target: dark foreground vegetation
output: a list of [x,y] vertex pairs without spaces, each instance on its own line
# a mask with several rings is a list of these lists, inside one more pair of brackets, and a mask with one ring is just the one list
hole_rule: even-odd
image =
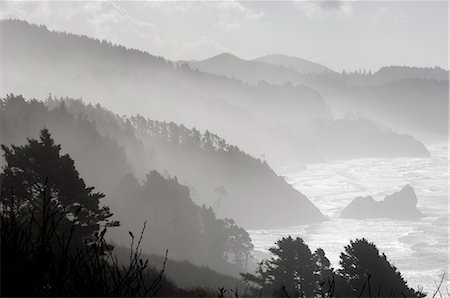
[[1,296],[8,296],[220,296],[337,297],[425,297],[422,292],[409,287],[395,266],[391,265],[384,254],[380,254],[376,246],[365,239],[358,239],[350,243],[341,254],[340,269],[332,269],[323,249],[312,252],[302,239],[289,237],[280,239],[271,250],[272,258],[261,262],[255,274],[243,273],[242,277],[248,286],[237,285],[233,288],[203,288],[199,286],[182,289],[165,276],[167,254],[157,269],[143,255],[141,245],[145,224],[140,235],[129,234],[131,245],[127,252],[122,248],[116,253],[113,246],[104,240],[107,229],[119,226],[119,222],[112,220],[112,214],[107,206],[102,206],[100,202],[104,195],[87,186],[75,168],[73,160],[67,155],[60,155],[61,146],[55,144],[48,130],[43,129],[39,140],[29,139],[27,144],[20,146],[2,147],[6,164],[1,175]]
[[76,171],[73,160],[67,155],[59,155],[60,146],[54,144],[47,130],[42,130],[40,141],[30,139],[27,145],[9,148],[2,145],[7,165],[1,175],[1,296],[192,296],[211,294],[205,290],[197,289],[191,292],[177,288],[174,283],[163,277],[164,267],[159,271],[149,267],[149,261],[142,258],[140,244],[142,240],[142,233],[136,236],[129,232],[131,244],[127,262],[120,262],[113,252],[113,247],[104,240],[107,227],[118,226],[118,222],[109,219],[112,215],[107,207],[101,207],[99,200],[104,194],[93,192],[93,187],[87,187]]
[[333,269],[323,250],[319,247],[313,254],[301,238],[293,238],[289,236],[278,240],[275,246],[270,249],[273,258],[261,262],[255,274],[242,274],[243,279],[252,284],[256,285],[259,292],[279,297],[425,297],[424,293],[419,290],[415,290],[409,287],[396,267],[390,264],[385,255],[380,253],[374,244],[364,239],[357,239],[346,246],[340,256],[340,269]]

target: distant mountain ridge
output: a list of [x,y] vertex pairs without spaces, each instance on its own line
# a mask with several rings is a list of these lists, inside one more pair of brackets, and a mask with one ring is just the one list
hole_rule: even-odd
[[281,66],[297,72],[305,74],[306,73],[334,73],[335,71],[326,66],[297,57],[290,56],[277,54],[271,54],[254,59],[253,61],[263,62],[277,66]]
[[282,68],[302,74],[311,73],[334,73],[335,71],[326,66],[297,57],[275,54],[268,55],[252,59],[243,59],[231,53],[226,52],[201,60],[182,60],[175,62],[179,64],[187,63],[195,68],[199,66],[206,65],[210,63],[218,63],[219,61],[222,63],[234,63],[238,62],[243,63],[247,62],[247,66],[252,67],[259,65],[261,67],[263,63],[269,65],[275,66],[278,68]]
[[194,69],[211,74],[224,75],[230,78],[235,78],[249,83],[256,84],[260,81],[265,81],[269,83],[284,84],[287,82],[295,83],[298,79],[299,75],[309,73],[313,74],[328,73],[333,73],[333,71],[321,65],[299,58],[277,55],[270,55],[251,60],[242,59],[237,56],[230,53],[224,53],[199,61],[184,61]]
[[205,72],[241,80],[250,84],[256,84],[263,82],[270,84],[302,86],[308,86],[319,92],[330,107],[335,116],[341,117],[347,113],[358,111],[370,118],[375,119],[396,131],[416,136],[421,138],[442,140],[448,133],[448,83],[449,71],[438,67],[385,66],[375,72],[364,70],[338,73],[330,70],[304,71],[298,71],[302,66],[296,67],[296,61],[304,61],[300,58],[271,55],[253,60],[244,60],[230,54],[222,54],[205,60],[188,63],[193,68]]

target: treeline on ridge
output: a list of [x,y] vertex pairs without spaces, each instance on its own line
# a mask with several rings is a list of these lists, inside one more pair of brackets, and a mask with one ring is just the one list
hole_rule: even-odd
[[[233,218],[237,224],[246,228],[253,227],[257,228],[292,225],[323,220],[324,216],[308,199],[289,185],[283,178],[278,176],[263,160],[251,157],[235,146],[227,144],[224,139],[209,132],[200,133],[196,128],[188,129],[181,125],[156,121],[137,116],[132,117],[118,116],[98,105],[85,104],[80,100],[65,99],[57,100],[51,97],[44,103],[36,100],[28,101],[19,96],[10,95],[2,101],[3,143],[23,143],[26,137],[37,135],[39,127],[47,127],[52,130],[55,139],[62,144],[64,149],[73,156],[81,173],[87,180],[109,195],[114,193],[115,187],[126,174],[131,173],[139,179],[144,179],[150,168],[175,177],[190,188],[192,197],[197,204],[215,207],[215,212],[218,216]],[[257,213],[251,211],[256,205],[260,206]],[[275,207],[281,211],[276,214],[272,213]],[[92,140],[83,134],[83,128]],[[91,144],[98,146],[91,149]]]

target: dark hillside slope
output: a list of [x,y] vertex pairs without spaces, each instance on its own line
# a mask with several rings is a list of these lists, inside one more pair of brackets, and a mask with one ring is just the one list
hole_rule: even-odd
[[[200,286],[205,288],[209,288],[215,292],[221,287],[232,289],[236,287],[236,285],[240,288],[243,286],[242,281],[234,277],[222,274],[216,272],[207,267],[197,266],[185,261],[177,261],[169,258],[166,262],[165,271],[165,277],[174,282],[179,287],[186,289],[192,289]],[[164,256],[149,254],[143,254],[143,258],[147,258],[151,261],[151,265],[158,271],[162,268],[165,259]],[[120,261],[126,262],[129,257],[129,249],[122,246],[116,246],[113,251]]]

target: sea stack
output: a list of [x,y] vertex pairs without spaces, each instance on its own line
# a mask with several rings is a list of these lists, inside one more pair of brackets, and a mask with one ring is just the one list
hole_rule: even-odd
[[343,218],[367,219],[380,218],[387,218],[405,220],[416,220],[424,215],[417,208],[417,204],[418,200],[414,190],[410,185],[406,185],[399,191],[385,197],[383,201],[375,201],[372,196],[361,197],[357,197],[348,205],[342,210],[340,217]]

